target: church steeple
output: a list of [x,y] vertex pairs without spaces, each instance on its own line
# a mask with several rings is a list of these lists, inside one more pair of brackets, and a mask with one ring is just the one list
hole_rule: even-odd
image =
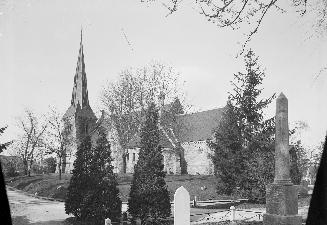
[[82,33],[82,28],[81,30],[80,45],[76,70],[74,78],[74,85],[72,94],[71,105],[75,107],[77,107],[78,103],[80,104],[81,108],[88,106],[89,106],[88,92],[87,87],[87,81],[85,69],[84,56],[83,50]]

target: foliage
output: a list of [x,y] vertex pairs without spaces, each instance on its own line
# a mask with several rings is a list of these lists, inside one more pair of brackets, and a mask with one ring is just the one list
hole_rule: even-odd
[[134,174],[129,198],[128,202],[129,208],[128,210],[134,219],[139,218],[144,222],[148,216],[153,219],[153,224],[159,224],[158,218],[165,218],[170,216],[171,208],[169,198],[169,193],[164,179],[165,175],[163,171],[164,167],[163,162],[163,158],[159,144],[158,112],[155,108],[155,104],[151,104],[149,107],[146,115],[146,119],[141,131],[141,146],[139,155],[139,159],[134,169]]
[[31,167],[31,172],[35,174],[43,174],[47,172],[46,168],[45,167],[45,166],[33,163]]
[[7,177],[14,177],[22,174],[22,173],[24,167],[21,158],[18,156],[7,156],[1,155],[0,158],[4,175]]
[[30,171],[35,160],[38,156],[44,154],[43,150],[44,144],[44,135],[48,126],[48,123],[43,121],[38,117],[37,117],[33,111],[26,109],[24,117],[19,119],[19,127],[22,132],[19,138],[15,142],[15,146],[18,151],[17,154],[21,156],[24,164],[24,171],[25,175],[30,175]]
[[150,102],[154,102],[159,105],[165,101],[173,101],[177,96],[181,97],[177,85],[178,74],[172,67],[159,62],[153,62],[143,67],[137,68],[131,68],[121,71],[119,81],[109,83],[103,90],[101,100],[106,110],[109,115],[112,126],[117,133],[118,140],[117,141],[121,147],[120,152],[120,157],[122,162],[120,171],[124,173],[126,172],[126,165],[127,145],[139,130],[147,108]]
[[14,177],[19,176],[19,173],[17,172],[15,167],[14,166],[10,166],[6,168],[5,173],[5,177]]
[[45,165],[45,171],[48,173],[55,173],[56,167],[56,159],[52,157],[48,157],[50,158],[46,158],[44,161]]
[[74,165],[73,174],[69,185],[65,203],[65,210],[67,214],[72,214],[80,220],[85,221],[92,221],[95,223],[99,223],[103,222],[104,218],[111,218],[112,221],[118,221],[121,213],[121,201],[119,198],[119,191],[117,187],[118,184],[111,165],[110,146],[105,136],[103,131],[99,131],[98,139],[94,148],[92,148],[92,142],[90,136],[86,134],[81,141],[76,154],[76,158]]
[[88,182],[92,183],[92,187],[86,194],[83,201],[83,205],[87,206],[87,212],[88,216],[99,222],[99,224],[103,222],[105,218],[109,218],[113,221],[118,222],[120,218],[121,214],[121,201],[119,195],[118,183],[116,177],[113,172],[113,167],[111,164],[111,155],[110,146],[104,134],[104,132],[100,132],[100,136],[93,151],[93,156],[91,161],[89,179],[91,180]]
[[61,175],[65,170],[65,162],[67,153],[70,148],[76,142],[75,138],[71,135],[72,125],[66,120],[62,122],[63,115],[56,109],[52,108],[49,114],[48,121],[49,125],[49,129],[47,130],[46,134],[44,146],[47,150],[46,154],[55,154],[58,160],[57,165],[58,163],[59,180],[61,179]]
[[304,178],[305,177],[309,168],[310,160],[308,154],[307,149],[304,148],[302,144],[301,139],[302,132],[306,130],[309,127],[307,123],[303,121],[296,121],[293,128],[289,130],[290,136],[290,146],[291,146],[290,150],[291,164],[290,163],[291,169],[291,179],[294,184],[300,184],[303,177]]
[[290,164],[290,172],[291,180],[293,184],[298,185],[300,184],[302,179],[302,175],[299,170],[298,162],[298,158],[296,149],[295,147],[291,147],[289,152],[290,154],[291,161]]
[[229,98],[220,124],[215,132],[215,140],[209,144],[214,151],[213,160],[215,167],[215,173],[220,184],[217,188],[217,192],[228,194],[235,192],[251,200],[257,200],[265,196],[265,185],[273,180],[273,166],[274,158],[273,137],[275,124],[273,118],[266,120],[263,117],[263,111],[274,99],[275,95],[265,99],[258,100],[262,90],[259,88],[265,75],[258,63],[258,58],[251,49],[244,57],[246,72],[235,74],[232,84],[234,88],[233,93],[229,93]]
[[234,109],[230,101],[228,101],[226,106],[221,120],[217,129],[215,133],[215,141],[209,143],[210,147],[214,150],[214,154],[212,158],[215,169],[215,174],[218,180],[218,184],[217,189],[218,194],[224,194],[231,195],[232,193],[238,185],[237,183],[239,171],[243,168],[243,162],[242,155],[238,154],[242,147],[242,143],[240,137],[240,130],[237,123],[237,119],[235,114]]
[[[10,142],[0,143],[0,153],[2,153],[5,149],[6,151],[6,149],[12,142],[11,140]],[[0,127],[0,135],[2,135],[7,128],[7,126],[5,127]]]
[[92,189],[92,184],[90,181],[89,170],[90,164],[92,157],[91,142],[91,138],[87,135],[82,142],[78,147],[76,154],[76,159],[74,163],[73,175],[70,181],[67,194],[65,201],[65,210],[67,214],[72,214],[77,217],[84,220],[87,216],[87,206],[83,204],[85,196],[88,190]]

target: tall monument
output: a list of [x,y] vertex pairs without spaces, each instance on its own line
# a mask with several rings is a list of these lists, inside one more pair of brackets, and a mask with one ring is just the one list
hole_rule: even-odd
[[77,63],[76,70],[74,78],[74,82],[70,107],[67,110],[63,117],[64,124],[69,127],[72,142],[70,146],[66,149],[66,156],[63,160],[64,163],[62,171],[67,173],[71,172],[73,168],[73,164],[76,158],[75,156],[78,144],[84,134],[88,133],[91,128],[95,125],[97,119],[94,113],[89,104],[86,73],[85,71],[84,54],[83,49],[82,30],[81,33],[80,45]]
[[285,95],[282,92],[277,99],[276,104],[276,114],[275,119],[276,123],[275,144],[275,175],[274,182],[266,187],[266,213],[263,217],[263,225],[301,225],[302,217],[298,215],[298,197],[297,188],[292,184],[290,176],[290,165],[289,142],[288,112],[288,101]]

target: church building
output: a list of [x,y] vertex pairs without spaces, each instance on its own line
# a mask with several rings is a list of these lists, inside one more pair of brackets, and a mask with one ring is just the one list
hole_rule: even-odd
[[[179,100],[175,98],[175,101],[169,104],[160,104],[159,109],[159,118],[160,144],[163,149],[164,163],[164,169],[167,174],[182,174],[184,169],[184,173],[209,175],[214,173],[214,167],[210,157],[212,153],[207,143],[207,141],[212,139],[214,130],[218,125],[222,115],[222,108],[215,109],[189,114],[184,114]],[[66,127],[70,127],[71,135],[74,140],[72,144],[67,148],[66,155],[63,160],[63,166],[62,171],[66,173],[71,173],[73,168],[73,164],[76,158],[77,143],[80,143],[84,135],[88,134],[92,136],[96,136],[97,130],[100,126],[106,130],[108,140],[110,143],[114,169],[114,173],[121,173],[122,163],[121,148],[119,144],[116,130],[114,125],[110,119],[110,115],[103,112],[101,118],[97,119],[89,103],[85,67],[82,37],[82,31],[81,33],[80,46],[77,63],[72,94],[71,103],[63,117],[63,121]],[[137,163],[140,144],[140,133],[135,133],[126,150],[125,159],[127,173],[133,173],[135,164]],[[79,121],[84,121],[82,125]]]

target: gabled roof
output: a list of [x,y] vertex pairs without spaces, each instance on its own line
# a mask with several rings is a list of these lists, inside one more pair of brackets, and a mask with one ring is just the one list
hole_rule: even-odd
[[[222,116],[223,108],[214,109],[190,114],[177,115],[175,124],[172,124],[173,121],[166,121],[163,123],[163,128],[166,134],[160,129],[160,144],[162,147],[171,148],[173,147],[167,136],[168,135],[170,139],[174,140],[174,134],[173,136],[172,131],[178,139],[180,143],[202,141],[204,141],[212,138],[214,130],[219,124],[220,120]],[[129,148],[139,147],[140,143],[140,137],[137,133],[129,143]]]
[[187,142],[202,141],[209,139],[211,139],[215,128],[219,125],[220,120],[222,116],[223,108],[214,109],[195,113],[190,114],[178,115],[177,118],[177,131],[176,131],[181,143]]

